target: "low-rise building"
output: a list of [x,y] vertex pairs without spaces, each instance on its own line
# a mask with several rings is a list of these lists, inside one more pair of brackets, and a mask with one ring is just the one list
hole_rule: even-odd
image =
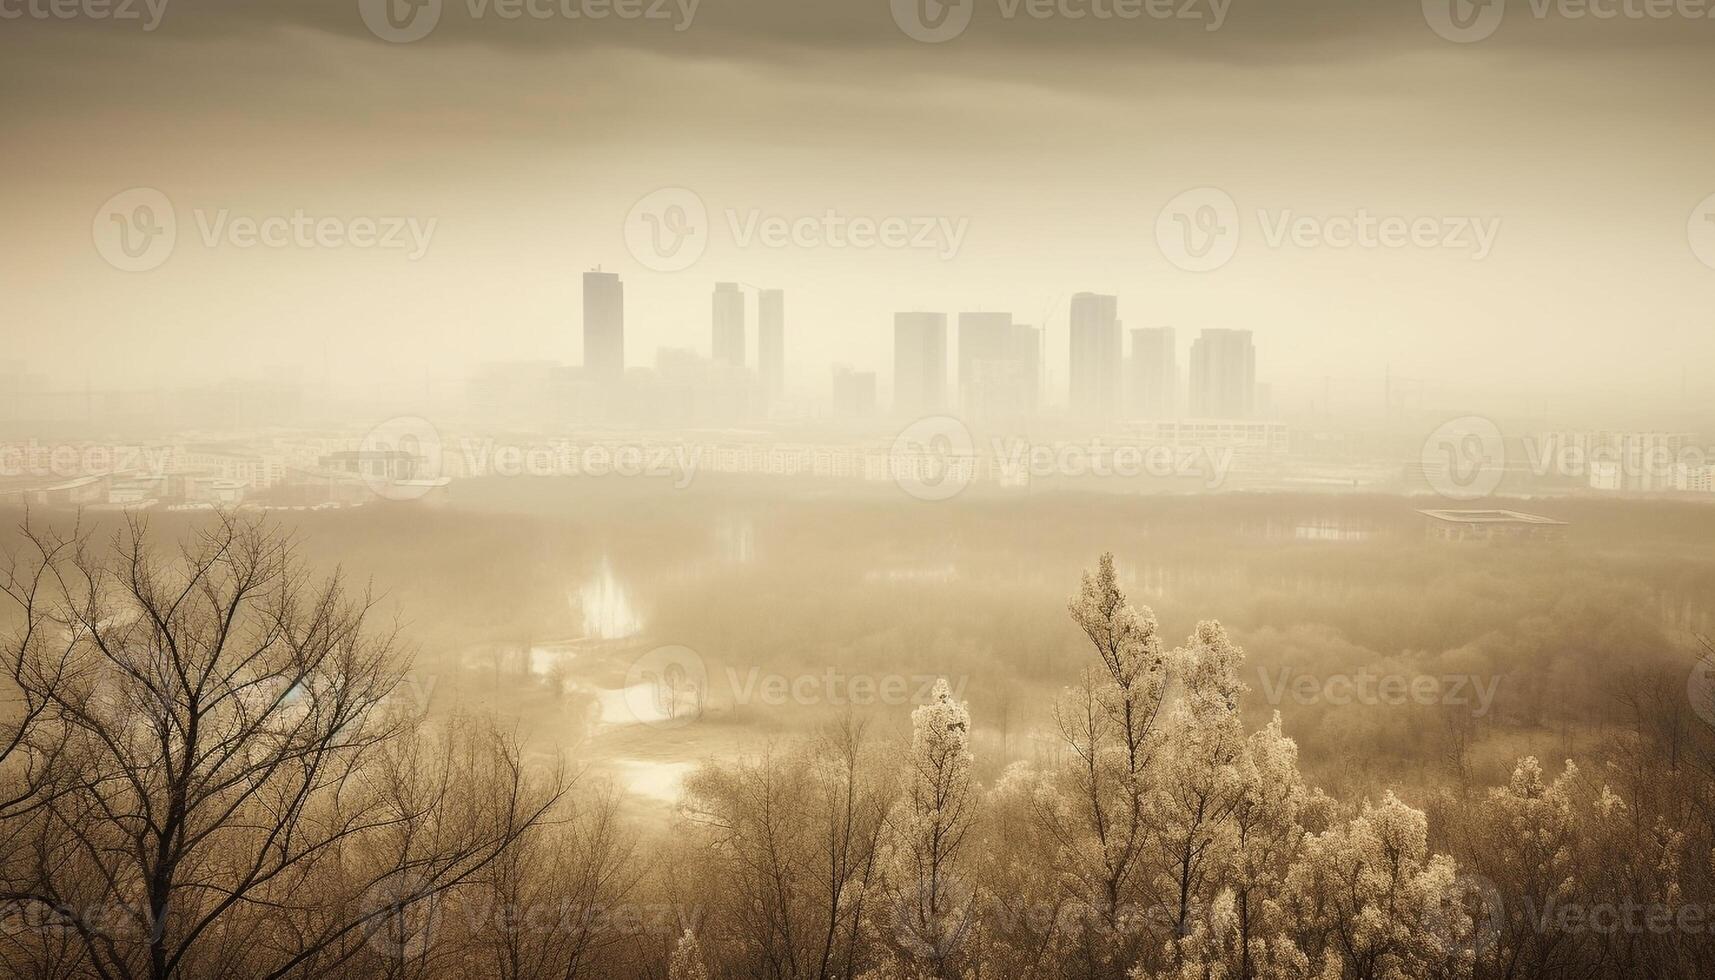
[[1509,510],[1490,509],[1476,510],[1433,509],[1417,511],[1427,518],[1426,533],[1431,538],[1449,541],[1557,541],[1564,537],[1565,522],[1546,517]]

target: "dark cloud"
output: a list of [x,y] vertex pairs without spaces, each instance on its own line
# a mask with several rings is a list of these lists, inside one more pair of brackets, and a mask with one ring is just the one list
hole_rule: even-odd
[[[914,40],[902,26],[960,16],[935,0],[899,0],[899,15],[886,0],[418,0],[431,5],[415,12],[404,0],[386,0],[394,5],[394,23],[434,24],[416,48],[475,43],[513,50],[601,47],[636,48],[689,57],[786,60],[832,51],[897,51],[915,55],[928,70],[972,68],[971,53],[1001,56],[1064,50],[1107,59],[1155,57],[1245,61],[1373,57],[1452,45],[1430,28],[1440,4],[1452,3],[1467,11],[1470,0],[1319,0],[1312,2],[1241,0],[971,0],[969,23],[953,40],[931,44]],[[1551,42],[1571,50],[1700,49],[1715,41],[1715,19],[1567,16],[1588,0],[1568,0],[1566,9],[1543,0],[1489,0],[1504,12],[1491,36],[1463,47],[1478,55]],[[384,45],[366,25],[360,0],[166,0],[158,36],[180,39],[255,37],[282,30],[306,30]],[[49,34],[139,32],[135,22],[41,21],[27,17],[0,24],[8,45]],[[565,9],[616,11],[598,19],[562,16]],[[143,13],[149,0],[105,0]],[[8,10],[49,0],[5,0]],[[1624,0],[1594,0],[1596,6],[1615,7]],[[1702,0],[1681,0],[1692,11]]]

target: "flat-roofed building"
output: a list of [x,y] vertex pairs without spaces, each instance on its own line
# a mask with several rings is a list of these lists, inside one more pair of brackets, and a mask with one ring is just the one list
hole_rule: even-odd
[[1491,509],[1472,510],[1431,509],[1417,511],[1427,519],[1426,532],[1429,537],[1449,541],[1558,541],[1564,537],[1565,522],[1546,517],[1509,510]]

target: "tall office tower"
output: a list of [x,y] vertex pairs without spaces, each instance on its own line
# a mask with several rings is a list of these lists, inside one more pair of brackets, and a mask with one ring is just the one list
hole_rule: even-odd
[[1011,329],[1011,350],[1014,376],[1017,380],[1016,400],[1019,414],[1026,416],[1034,416],[1041,407],[1042,373],[1042,329],[1024,324],[1014,323]]
[[843,364],[833,368],[832,401],[833,414],[840,417],[865,417],[874,414],[876,403],[876,376],[874,372],[855,372]]
[[1253,414],[1256,395],[1255,370],[1255,353],[1251,331],[1230,329],[1204,329],[1192,344],[1190,354],[1189,411],[1192,416],[1207,418],[1242,418]]
[[765,289],[760,291],[758,299],[759,340],[758,345],[759,373],[763,395],[770,400],[777,398],[783,390],[784,368],[784,295],[781,289]]
[[616,273],[603,272],[598,269],[585,272],[583,278],[583,364],[587,375],[606,380],[618,379],[624,375],[624,342],[623,285]]
[[958,377],[960,409],[970,419],[1028,417],[1035,412],[1038,400],[1039,330],[1025,325],[1013,323],[1010,313],[960,313],[958,323]]
[[746,364],[745,323],[745,305],[743,293],[737,283],[721,282],[716,284],[712,300],[712,360],[717,363],[741,367]]
[[901,414],[926,414],[944,411],[947,407],[946,388],[947,364],[947,316],[942,313],[906,312],[895,314],[894,325],[895,364],[894,371],[894,412]]
[[1117,417],[1120,407],[1123,347],[1121,324],[1117,318],[1117,297],[1088,293],[1079,293],[1072,296],[1070,311],[1070,377],[1069,404],[1073,415],[1090,419],[1109,419]]
[[1178,375],[1175,332],[1172,327],[1134,329],[1130,331],[1132,342],[1132,365],[1129,404],[1132,412],[1140,418],[1157,419],[1174,418],[1178,413]]

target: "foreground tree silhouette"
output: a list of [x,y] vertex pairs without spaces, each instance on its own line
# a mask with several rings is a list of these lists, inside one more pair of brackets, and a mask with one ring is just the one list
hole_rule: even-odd
[[946,679],[935,682],[928,703],[914,709],[904,792],[892,819],[887,879],[895,922],[895,937],[901,957],[936,976],[957,976],[962,973],[976,920],[972,889],[964,874],[964,853],[973,822],[974,790],[972,781],[971,720],[967,705],[956,700]]
[[1135,608],[1119,587],[1112,553],[1102,554],[1095,574],[1085,573],[1079,591],[1068,600],[1068,612],[1090,640],[1101,666],[1084,671],[1080,684],[1066,691],[1053,712],[1062,743],[1071,753],[1071,765],[1060,774],[1053,805],[1042,806],[1038,813],[1064,861],[1062,874],[1076,885],[1069,899],[1079,907],[1072,918],[1089,926],[1081,957],[1114,973],[1136,959],[1139,928],[1134,911],[1160,903],[1150,892],[1144,864],[1152,835],[1150,797],[1160,764],[1161,722],[1168,694],[1169,665],[1152,611]]
[[683,810],[684,865],[671,871],[677,903],[703,915],[696,936],[715,975],[829,979],[855,976],[883,954],[876,936],[895,927],[880,881],[890,814],[897,792],[897,751],[874,736],[865,721],[849,713],[810,740],[782,749],[771,745],[753,757],[705,765],[687,780]]
[[37,541],[33,592],[6,653],[24,666],[13,673],[30,714],[17,737],[30,779],[14,780],[29,801],[9,823],[0,896],[40,927],[9,937],[3,956],[16,975],[138,977],[403,975],[428,970],[435,902],[472,880],[545,817],[567,788],[559,772],[528,777],[518,746],[499,733],[453,722],[433,728],[388,700],[405,669],[392,632],[371,628],[372,597],[348,592],[340,576],[314,581],[294,555],[293,542],[265,522],[220,515],[163,555],[140,521],[128,521],[105,548],[86,538]]

